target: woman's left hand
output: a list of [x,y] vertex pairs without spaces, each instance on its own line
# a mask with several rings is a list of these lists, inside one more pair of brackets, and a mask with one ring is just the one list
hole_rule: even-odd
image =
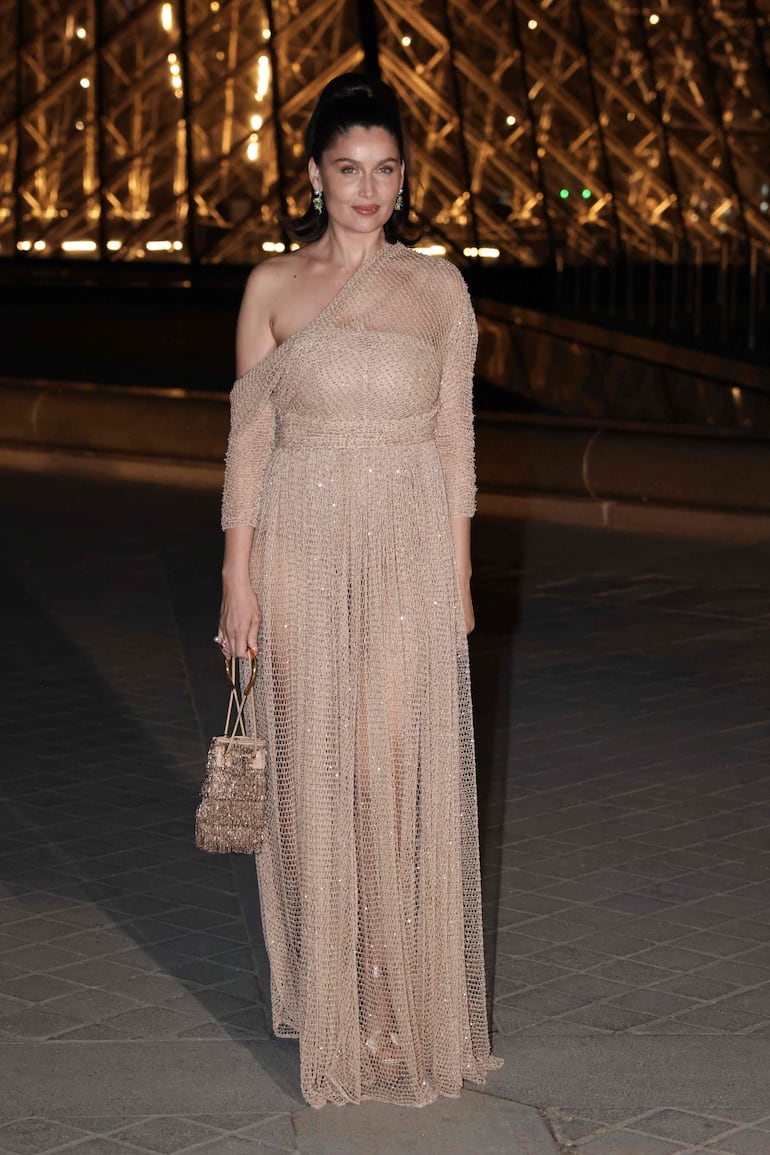
[[456,576],[461,597],[467,635],[475,629],[475,619],[470,586],[471,576],[471,559],[470,540],[471,518],[467,516],[451,516],[450,525],[455,564]]
[[460,583],[461,596],[466,628],[466,634],[470,634],[475,629],[475,618],[470,585],[470,578]]

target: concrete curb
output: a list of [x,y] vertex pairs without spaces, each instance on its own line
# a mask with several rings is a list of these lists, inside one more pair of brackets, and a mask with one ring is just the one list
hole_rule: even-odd
[[[770,441],[734,433],[616,423],[481,412],[476,415],[477,467],[481,491],[586,500],[600,504],[608,502],[770,516]],[[3,460],[9,467],[24,468],[20,454],[37,454],[38,467],[61,468],[75,455],[93,455],[114,460],[111,476],[128,476],[151,463],[173,483],[174,469],[181,466],[189,478],[199,469],[215,469],[221,477],[228,427],[227,396],[175,390],[112,388],[40,381],[20,383],[0,379],[0,420]]]
[[740,543],[770,541],[770,519],[768,515],[664,505],[650,502],[599,501],[556,495],[539,495],[481,491],[478,496],[478,514],[485,517],[636,533],[643,533]]
[[[480,487],[477,504],[480,517],[561,525],[739,543],[756,543],[770,540],[770,515],[626,501],[600,501],[556,494],[542,495],[501,491]],[[157,458],[131,457],[74,451],[30,449],[0,445],[0,469],[22,472],[81,477],[104,481],[118,481],[136,484],[154,484],[214,492],[222,490],[223,466],[212,463]]]

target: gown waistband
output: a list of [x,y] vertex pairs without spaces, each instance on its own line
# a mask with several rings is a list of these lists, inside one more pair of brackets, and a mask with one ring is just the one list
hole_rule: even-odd
[[301,417],[293,414],[284,414],[279,418],[275,446],[282,448],[315,448],[322,449],[371,448],[417,444],[433,440],[435,436],[437,408],[400,419],[387,419],[381,420],[366,418],[353,419]]

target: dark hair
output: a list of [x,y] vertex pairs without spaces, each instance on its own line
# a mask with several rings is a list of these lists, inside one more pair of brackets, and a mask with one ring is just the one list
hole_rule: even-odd
[[[400,240],[411,243],[405,235],[410,208],[410,196],[405,144],[399,108],[394,90],[384,82],[358,73],[347,73],[334,78],[323,89],[311,116],[305,135],[306,160],[314,159],[319,164],[323,154],[339,137],[355,127],[382,128],[391,134],[396,141],[401,158],[405,161],[401,210],[394,211],[383,228],[388,242]],[[304,214],[284,222],[292,238],[303,243],[313,242],[323,236],[328,226],[328,216],[325,204],[319,215],[310,203]]]

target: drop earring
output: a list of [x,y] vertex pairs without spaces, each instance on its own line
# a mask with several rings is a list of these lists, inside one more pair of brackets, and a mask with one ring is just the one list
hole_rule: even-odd
[[394,212],[401,212],[404,206],[403,187],[399,191],[396,199],[394,205]]
[[323,191],[319,189],[314,191],[312,199],[312,205],[317,215],[321,215],[324,208]]

